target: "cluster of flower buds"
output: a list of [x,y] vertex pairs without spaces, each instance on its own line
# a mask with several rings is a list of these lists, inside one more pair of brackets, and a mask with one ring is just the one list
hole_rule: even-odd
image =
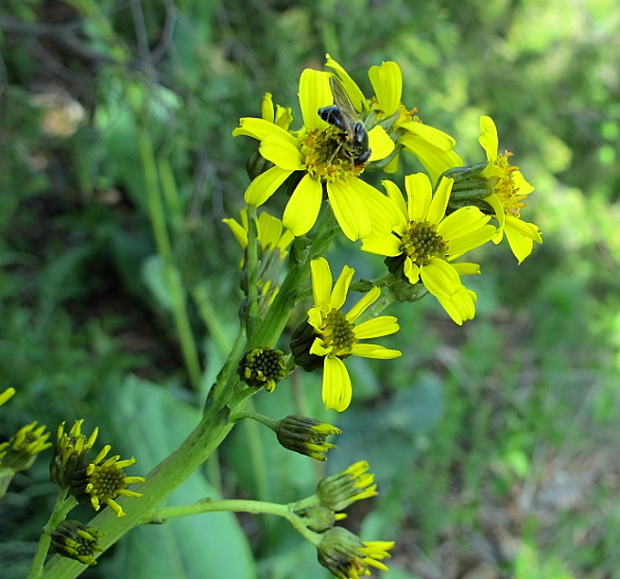
[[[4,495],[13,476],[16,472],[28,469],[34,462],[39,453],[52,446],[48,441],[50,434],[44,425],[40,425],[35,421],[21,428],[7,441],[0,443],[0,498]],[[0,393],[0,407],[15,395],[15,389],[11,387]]]
[[316,494],[301,502],[302,507],[295,511],[308,529],[314,533],[312,540],[317,548],[319,562],[337,577],[341,579],[357,579],[361,576],[370,574],[369,569],[371,567],[388,571],[387,567],[381,560],[390,557],[389,550],[393,548],[395,542],[387,541],[363,541],[357,536],[344,528],[335,525],[336,522],[345,518],[346,514],[339,512],[355,502],[377,495],[377,486],[374,482],[374,475],[368,472],[369,466],[367,462],[361,460],[345,470],[322,479],[318,484]]
[[126,476],[123,469],[135,463],[135,458],[119,460],[120,456],[116,455],[106,459],[111,447],[107,444],[92,461],[88,456],[98,435],[98,428],[94,430],[88,438],[81,431],[83,420],[77,420],[68,433],[64,431],[64,422],[59,426],[54,453],[50,466],[51,479],[61,488],[66,488],[80,503],[89,504],[96,510],[100,509],[102,503],[110,507],[119,517],[125,514],[121,506],[115,499],[121,496],[134,498],[141,497],[140,493],[127,489],[127,485],[145,481],[143,476]]

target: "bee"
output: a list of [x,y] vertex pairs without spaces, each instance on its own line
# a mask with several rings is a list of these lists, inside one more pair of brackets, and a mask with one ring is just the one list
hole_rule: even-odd
[[354,155],[353,162],[356,167],[367,163],[371,155],[371,150],[369,146],[368,134],[343,85],[335,76],[329,76],[330,87],[334,100],[334,104],[329,106],[318,108],[318,114],[323,120],[340,130],[344,133],[347,144]]

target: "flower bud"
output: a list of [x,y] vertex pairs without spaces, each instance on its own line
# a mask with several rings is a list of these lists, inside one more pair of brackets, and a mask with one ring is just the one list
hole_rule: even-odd
[[389,571],[388,567],[379,560],[390,557],[388,550],[394,547],[394,541],[378,541],[364,542],[354,534],[341,527],[334,527],[322,534],[322,540],[318,547],[318,562],[325,567],[333,574],[340,579],[357,579],[361,576],[370,574],[369,567],[377,568],[385,571]]
[[322,454],[337,447],[333,444],[326,442],[327,436],[335,434],[340,434],[341,430],[336,427],[312,418],[301,416],[288,416],[278,422],[276,428],[276,433],[279,443],[284,447],[295,452],[309,456],[315,460],[324,461],[328,459]]
[[98,428],[95,428],[88,438],[80,432],[83,419],[75,422],[68,434],[64,432],[64,422],[60,424],[57,433],[57,438],[51,463],[50,464],[50,476],[52,481],[61,487],[69,487],[76,473],[80,473],[86,468],[87,462],[87,455],[95,441],[98,435]]
[[238,375],[243,382],[249,386],[256,388],[264,387],[268,392],[272,392],[275,388],[276,384],[287,375],[284,357],[284,353],[280,350],[266,346],[263,348],[255,348],[245,354],[239,363],[237,370]]
[[302,368],[309,372],[323,367],[324,361],[323,357],[314,354],[310,354],[310,350],[317,336],[316,330],[305,320],[296,327],[291,339],[290,347],[295,363]]
[[345,470],[320,480],[317,486],[317,494],[320,500],[321,504],[335,511],[341,511],[351,504],[356,501],[365,499],[377,495],[377,486],[374,482],[374,475],[366,472],[369,468],[369,464],[365,461],[359,461]]
[[98,539],[104,536],[103,533],[94,528],[88,528],[80,522],[75,520],[65,520],[58,525],[51,533],[51,545],[59,555],[73,559],[87,565],[95,565],[96,561],[94,557],[95,554],[104,550],[98,543]]
[[0,466],[4,469],[9,469],[14,472],[25,470],[31,466],[36,458],[37,454],[46,449],[51,447],[51,443],[47,442],[50,434],[44,425],[38,426],[36,421],[23,427],[6,443],[0,444]]

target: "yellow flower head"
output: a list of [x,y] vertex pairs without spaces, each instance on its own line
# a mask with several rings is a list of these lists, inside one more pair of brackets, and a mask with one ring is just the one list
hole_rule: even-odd
[[352,398],[351,380],[343,360],[351,355],[379,359],[390,359],[403,355],[400,351],[373,344],[359,344],[359,340],[384,336],[395,333],[399,328],[396,317],[390,316],[379,316],[355,325],[356,321],[379,298],[381,291],[376,286],[363,297],[345,314],[340,310],[346,300],[348,291],[354,272],[352,268],[344,266],[332,289],[332,276],[328,262],[323,258],[311,260],[312,286],[314,305],[308,312],[308,320],[299,327],[293,336],[291,347],[296,362],[307,370],[315,369],[322,359],[323,371],[322,398],[327,409],[335,409],[340,412],[348,407]]
[[495,228],[486,224],[491,219],[474,206],[462,208],[446,217],[445,213],[452,186],[452,179],[442,179],[434,195],[429,179],[423,172],[405,177],[405,185],[408,201],[407,206],[399,189],[392,181],[383,181],[391,206],[390,216],[375,233],[363,240],[362,250],[388,257],[388,263],[392,272],[400,274],[413,285],[421,281],[428,292],[435,296],[446,311],[457,325],[475,316],[475,294],[463,286],[459,274],[476,272],[476,267],[467,266],[462,270],[450,262],[464,253],[489,241],[495,233]]
[[512,252],[520,263],[532,252],[533,242],[542,243],[542,239],[538,226],[521,220],[521,211],[525,206],[526,198],[534,189],[525,179],[516,166],[510,164],[509,160],[513,153],[506,151],[502,153],[498,152],[499,141],[496,127],[492,119],[484,115],[480,119],[480,133],[479,141],[487,156],[487,165],[483,172],[482,176],[495,182],[493,187],[496,193],[485,199],[492,207],[499,224],[499,228],[493,241],[498,244],[505,234]]
[[[297,131],[291,131],[278,124],[276,112],[271,117],[270,94],[267,103],[263,108],[263,118],[241,118],[240,125],[232,134],[250,136],[260,141],[260,155],[275,165],[253,180],[245,193],[245,202],[258,207],[266,202],[295,171],[302,175],[287,204],[283,216],[283,225],[296,236],[304,235],[313,227],[317,219],[325,190],[334,214],[343,232],[349,239],[354,240],[369,232],[370,224],[368,213],[374,204],[381,202],[382,195],[375,189],[358,178],[365,168],[365,164],[355,164],[355,155],[341,130],[319,117],[318,109],[333,105],[334,97],[330,88],[329,73],[306,68],[301,75],[299,85],[299,99],[304,125]],[[368,132],[369,146],[372,152],[369,162],[386,158],[395,146],[383,129],[377,126]]]
[[126,476],[122,470],[136,462],[134,458],[121,460],[119,455],[115,455],[107,459],[105,458],[112,447],[106,445],[92,463],[88,464],[82,476],[75,479],[71,485],[71,493],[82,503],[90,503],[95,510],[99,510],[102,502],[107,505],[120,517],[125,515],[123,508],[114,500],[120,495],[138,499],[142,494],[126,489],[127,485],[146,481],[144,477],[138,476]]
[[[284,259],[288,254],[287,248],[295,238],[290,231],[284,229],[281,220],[262,211],[258,217],[256,222],[257,228],[257,236],[261,251],[265,253],[270,252],[278,252],[279,259]],[[243,249],[246,249],[248,245],[248,220],[247,209],[245,208],[240,211],[240,223],[231,218],[226,218],[222,221],[227,224],[235,237]]]

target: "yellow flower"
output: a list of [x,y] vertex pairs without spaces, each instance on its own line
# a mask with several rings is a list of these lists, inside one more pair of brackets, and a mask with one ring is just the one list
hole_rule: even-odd
[[351,355],[378,359],[390,359],[403,355],[400,351],[373,344],[359,344],[359,340],[384,336],[395,333],[399,328],[396,317],[390,316],[379,316],[355,325],[359,317],[379,298],[381,291],[376,286],[372,289],[353,306],[346,315],[339,309],[344,305],[354,270],[345,265],[332,289],[332,276],[328,262],[323,258],[311,260],[312,290],[315,305],[308,311],[308,319],[295,331],[291,344],[291,349],[297,364],[308,370],[316,369],[322,362],[323,370],[322,399],[327,409],[335,409],[340,412],[348,407],[352,398],[351,380],[343,360]]
[[[325,190],[333,212],[343,232],[349,239],[354,240],[369,232],[370,224],[368,213],[376,204],[380,205],[383,197],[379,191],[357,178],[364,169],[364,165],[355,165],[355,155],[347,145],[341,130],[329,124],[319,116],[318,109],[333,104],[333,97],[329,84],[329,73],[306,68],[301,74],[299,86],[299,99],[304,125],[299,131],[290,131],[270,119],[270,106],[266,105],[262,114],[268,118],[241,118],[240,125],[232,134],[250,136],[260,141],[260,155],[275,165],[254,179],[245,193],[245,202],[258,207],[266,202],[293,173],[298,172],[302,175],[287,204],[282,219],[284,226],[296,236],[304,235],[313,227],[317,219]],[[394,145],[382,128],[378,126],[368,132],[369,144],[372,154],[369,161],[379,160],[386,157],[392,152]]]
[[121,495],[137,498],[142,494],[126,489],[127,485],[145,481],[142,476],[125,476],[123,469],[135,463],[135,458],[119,461],[119,455],[105,459],[111,448],[107,444],[90,464],[86,459],[99,434],[96,427],[88,439],[80,430],[84,419],[76,421],[68,434],[64,432],[64,422],[59,426],[54,454],[50,467],[51,479],[61,487],[68,487],[70,493],[81,503],[90,503],[95,510],[99,510],[102,502],[107,505],[120,517],[125,514],[120,506],[114,499]]
[[[257,237],[260,245],[260,249],[264,252],[274,252],[278,250],[280,259],[284,259],[288,254],[287,248],[293,240],[294,237],[290,231],[284,230],[281,220],[274,217],[263,211],[258,217],[256,222],[257,228]],[[243,249],[246,249],[248,245],[248,222],[247,209],[245,208],[240,211],[240,217],[241,223],[231,218],[226,218],[222,221],[227,224],[235,237]]]
[[440,303],[453,320],[459,325],[475,316],[475,294],[462,285],[459,274],[476,273],[476,266],[469,264],[461,268],[450,262],[464,253],[489,241],[495,233],[495,227],[486,224],[491,219],[474,206],[461,208],[448,216],[444,216],[454,180],[442,178],[433,197],[430,180],[423,172],[405,177],[405,184],[408,200],[407,206],[399,188],[391,181],[383,181],[392,207],[392,221],[385,222],[382,229],[363,239],[362,250],[389,257],[386,261],[391,272],[402,276],[413,285],[421,281],[424,286]]
[[542,243],[542,239],[538,226],[521,220],[521,211],[525,206],[526,197],[535,189],[525,179],[516,166],[511,166],[509,160],[512,155],[510,152],[498,153],[498,147],[499,141],[496,127],[492,119],[483,115],[480,119],[480,134],[479,141],[487,156],[487,166],[481,174],[485,178],[495,181],[494,188],[497,192],[484,200],[492,206],[499,223],[499,227],[493,241],[499,243],[505,234],[512,252],[520,263],[532,252],[533,242]]
[[90,503],[95,510],[99,510],[102,502],[107,505],[120,517],[125,515],[123,508],[114,500],[120,495],[138,499],[142,494],[126,489],[127,485],[146,481],[144,477],[138,476],[126,476],[123,469],[135,463],[135,458],[120,460],[119,454],[105,459],[111,448],[107,444],[92,462],[87,466],[82,477],[72,482],[71,493],[82,503]]
[[[462,165],[462,160],[453,149],[456,142],[450,135],[423,122],[416,114],[417,109],[408,110],[402,103],[403,81],[402,72],[398,64],[392,61],[384,62],[379,66],[372,66],[368,73],[375,95],[368,102],[359,88],[339,64],[328,55],[326,66],[333,69],[347,90],[354,104],[361,110],[372,111],[368,118],[387,127],[388,133],[396,138],[396,144],[415,155],[429,173],[433,182],[447,169]],[[389,164],[385,171],[393,172],[397,169],[398,156],[394,158],[394,162]]]

